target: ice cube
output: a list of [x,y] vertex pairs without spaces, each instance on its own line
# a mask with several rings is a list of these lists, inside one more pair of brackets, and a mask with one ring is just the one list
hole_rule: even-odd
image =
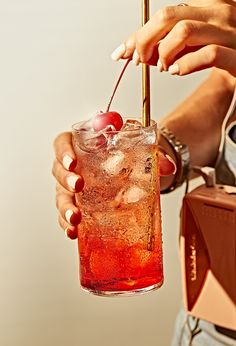
[[145,190],[140,188],[141,187],[136,186],[132,186],[124,193],[123,198],[124,203],[133,203],[137,202],[145,197],[147,193],[146,192]]
[[113,132],[109,133],[105,134],[105,135],[107,139],[107,151],[112,150],[116,148],[119,137],[119,133],[115,132]]
[[106,146],[107,140],[106,136],[101,132],[97,132],[89,131],[86,129],[81,128],[80,133],[76,138],[75,145],[76,146],[78,145],[80,149],[86,152],[93,152],[98,150]]
[[144,137],[144,133],[143,128],[141,123],[135,120],[127,120],[119,133],[117,134],[116,143],[123,148],[128,148],[133,147],[141,141]]
[[121,151],[116,151],[112,153],[111,153],[107,160],[101,164],[101,168],[107,173],[111,175],[116,175],[122,170],[123,166],[122,166],[125,156],[125,154]]
[[143,144],[149,144],[147,145],[154,144],[155,144],[157,140],[156,132],[152,129],[148,130],[150,131],[145,131],[145,135],[142,141]]
[[142,124],[139,121],[131,119],[128,119],[124,124],[121,129],[121,131],[125,131],[140,130],[142,128]]
[[[128,119],[124,124],[121,130],[124,132],[124,136],[126,136],[130,138],[133,138],[138,139],[138,143],[142,142],[144,144],[153,144],[155,143],[157,138],[155,130],[153,127],[148,128],[144,127],[143,126],[139,121],[131,119]],[[128,130],[131,133],[127,134]]]
[[138,140],[141,135],[142,137],[143,132],[143,128],[141,123],[139,121],[133,120],[127,120],[121,130],[121,133],[123,133],[123,136],[131,139],[134,138],[134,139],[138,138]]

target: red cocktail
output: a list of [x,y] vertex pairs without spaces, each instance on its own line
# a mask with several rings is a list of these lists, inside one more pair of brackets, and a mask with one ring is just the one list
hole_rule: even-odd
[[161,286],[163,282],[162,245],[160,210],[160,202],[157,142],[157,130],[156,125],[153,121],[150,127],[143,127],[138,121],[127,120],[119,132],[110,127],[102,131],[93,131],[88,123],[78,123],[73,128],[73,140],[74,148],[78,158],[77,172],[83,176],[85,183],[83,191],[76,195],[76,201],[82,213],[82,220],[78,230],[78,238],[80,262],[80,274],[81,284],[83,288],[95,294],[106,295],[131,294],[153,290]]

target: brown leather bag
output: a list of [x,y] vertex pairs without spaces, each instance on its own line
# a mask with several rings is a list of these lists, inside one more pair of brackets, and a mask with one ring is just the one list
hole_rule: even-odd
[[236,187],[221,185],[216,185],[209,187],[202,185],[186,194],[183,200],[183,205],[181,213],[180,238],[180,247],[182,271],[184,305],[189,314],[208,321],[220,326],[231,329],[236,329]]

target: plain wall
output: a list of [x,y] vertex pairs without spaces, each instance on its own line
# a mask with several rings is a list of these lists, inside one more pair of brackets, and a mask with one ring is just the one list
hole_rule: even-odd
[[[53,156],[52,141],[59,132],[69,130],[72,123],[90,117],[96,111],[104,108],[123,63],[114,63],[110,58],[111,51],[140,25],[140,1],[134,0],[85,1],[75,0],[0,0],[0,73],[1,155],[0,200],[1,222],[0,257],[0,346],[7,346],[147,346],[169,346],[176,314],[181,302],[181,291],[178,252],[178,216],[183,190],[176,191],[169,196],[162,196],[165,284],[160,290],[143,296],[128,298],[103,298],[90,295],[80,290],[78,278],[77,244],[67,239],[57,223],[57,212],[55,206],[55,182],[51,175]],[[166,114],[196,87],[204,77],[206,73],[199,73],[183,78],[170,76],[152,69],[152,116],[157,120]],[[141,114],[141,68],[130,65],[116,96],[113,108],[124,114]],[[153,12],[167,4],[163,1],[151,1]]]

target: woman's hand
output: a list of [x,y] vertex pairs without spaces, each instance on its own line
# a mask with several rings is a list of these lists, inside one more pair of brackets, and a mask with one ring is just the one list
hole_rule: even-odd
[[[75,203],[75,194],[83,190],[84,182],[82,177],[74,172],[76,165],[76,156],[73,149],[72,142],[72,135],[69,131],[61,134],[55,139],[54,144],[55,155],[56,157],[53,166],[52,173],[56,179],[56,205],[59,212],[59,223],[61,227],[66,233],[69,238],[73,239],[77,239],[77,227],[81,220],[81,213]],[[173,159],[164,152],[160,150],[159,155],[160,172],[161,176],[165,177],[173,175],[176,171],[176,167]],[[165,185],[167,178],[165,178]]]
[[159,71],[168,71],[172,74],[185,75],[196,71],[205,69],[213,66],[227,71],[236,77],[236,1],[228,0],[193,0],[188,2],[188,6],[169,6],[159,10],[144,26],[132,35],[120,46],[113,52],[112,57],[115,60],[133,57],[133,61],[137,66],[140,62],[152,64],[157,64]]
[[79,223],[81,219],[81,214],[79,210],[75,204],[75,193],[80,192],[83,188],[84,182],[82,177],[74,173],[74,170],[76,166],[76,156],[73,150],[72,143],[72,136],[70,132],[60,134],[55,140],[54,143],[55,156],[56,156],[52,169],[52,173],[56,179],[56,205],[59,212],[59,223],[62,228],[67,234],[68,237],[72,239],[77,239],[77,231],[76,227]]

